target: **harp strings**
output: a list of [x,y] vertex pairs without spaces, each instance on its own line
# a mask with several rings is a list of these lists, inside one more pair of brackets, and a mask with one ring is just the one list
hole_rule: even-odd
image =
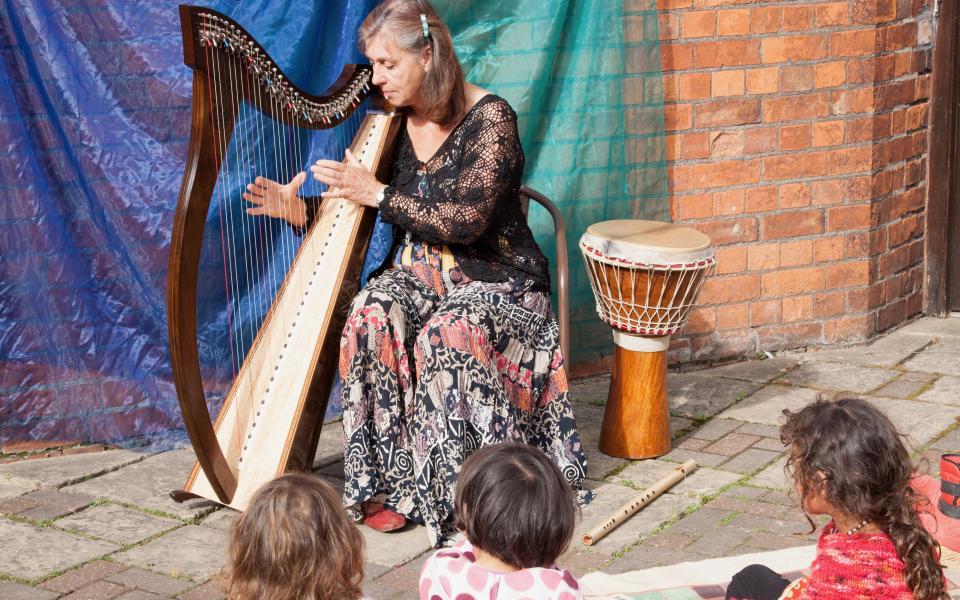
[[[227,342],[229,349],[229,376],[236,389],[240,375],[253,381],[252,368],[241,368],[259,333],[261,343],[276,351],[267,360],[275,364],[287,349],[284,340],[270,340],[269,336],[283,335],[296,316],[277,311],[278,327],[261,331],[261,326],[299,249],[300,241],[281,221],[266,216],[246,214],[246,209],[253,206],[240,196],[258,176],[287,185],[300,171],[307,171],[312,151],[320,158],[341,157],[360,128],[362,111],[356,110],[341,124],[316,136],[293,106],[282,106],[277,96],[264,89],[263,75],[252,73],[239,54],[232,54],[220,47],[207,45],[205,49],[207,60],[206,76],[210,99],[210,115],[218,177],[214,192],[217,197],[216,220],[219,224],[226,307]],[[237,394],[234,398],[238,411],[231,435],[238,451],[244,444],[248,427],[254,426],[268,390],[249,387],[250,395]],[[307,188],[317,188],[308,177]],[[212,283],[201,279],[200,285]],[[265,76],[276,78],[277,72]]]

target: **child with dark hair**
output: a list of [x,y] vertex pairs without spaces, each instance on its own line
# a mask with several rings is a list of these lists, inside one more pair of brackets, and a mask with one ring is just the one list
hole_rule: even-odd
[[515,442],[482,447],[466,460],[457,480],[455,494],[455,524],[466,538],[453,547],[438,551],[425,563],[420,580],[420,597],[432,600],[463,598],[504,599],[523,597],[543,599],[572,600],[582,598],[579,586],[572,574],[555,566],[556,561],[568,546],[573,535],[577,509],[573,492],[554,463],[535,447]]
[[288,473],[262,486],[253,497],[249,506],[234,524],[231,534],[226,586],[227,600],[357,600],[363,597],[361,588],[364,575],[364,548],[363,537],[347,516],[338,494],[328,483],[313,475],[301,473]]
[[[751,600],[782,599],[854,600],[863,599],[909,600],[947,600],[938,544],[922,525],[916,508],[922,500],[910,485],[915,470],[900,435],[887,417],[864,400],[852,398],[833,401],[818,401],[797,412],[784,411],[785,421],[780,430],[781,440],[789,449],[787,469],[794,482],[804,514],[826,514],[832,518],[821,533],[810,575],[791,584],[768,568],[753,564],[736,575],[727,591],[727,599]],[[812,531],[815,526],[808,516]]]

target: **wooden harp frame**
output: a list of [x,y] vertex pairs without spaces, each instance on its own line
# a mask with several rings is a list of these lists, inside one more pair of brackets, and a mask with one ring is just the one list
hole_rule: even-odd
[[[194,69],[191,138],[174,221],[168,275],[168,327],[173,377],[187,432],[198,460],[183,490],[170,493],[177,502],[201,496],[243,509],[251,491],[247,490],[237,498],[239,470],[230,449],[224,447],[217,430],[238,385],[235,380],[215,425],[211,420],[202,383],[197,337],[196,298],[203,233],[219,170],[217,144],[232,133],[239,104],[220,103],[216,132],[213,125],[214,106],[219,103],[209,83],[211,70],[227,66],[248,75],[246,86],[221,77],[217,90],[251,104],[271,118],[307,129],[326,129],[344,122],[367,96],[381,112],[390,108],[378,95],[371,96],[371,66],[347,64],[333,86],[321,95],[311,95],[292,83],[262,47],[242,27],[224,15],[208,8],[180,5],[185,65]],[[298,403],[287,436],[274,475],[290,470],[310,470],[337,364],[340,331],[359,283],[359,277],[376,212],[341,200],[325,201],[317,220],[335,203],[342,230],[348,230],[339,262],[319,267],[332,270],[332,286],[323,330],[312,349],[312,360],[297,398],[281,399]],[[368,114],[354,142],[354,153],[372,144],[366,164],[382,180],[386,179],[390,153],[401,119],[391,114]],[[243,374],[258,344],[264,347],[263,332],[291,283],[291,274],[310,252],[304,246],[325,241],[309,231],[239,373]],[[209,486],[197,484],[197,479],[205,479]],[[219,52],[216,64],[210,57]]]

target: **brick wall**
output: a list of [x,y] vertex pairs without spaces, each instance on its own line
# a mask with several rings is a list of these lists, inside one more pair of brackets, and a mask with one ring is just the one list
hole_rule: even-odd
[[926,186],[927,126],[933,27],[932,0],[758,1],[728,0],[658,0],[672,220],[708,233],[717,245],[718,274],[709,280],[683,334],[672,341],[672,360],[695,361],[751,355],[755,352],[859,341],[896,325],[921,311],[922,238]]

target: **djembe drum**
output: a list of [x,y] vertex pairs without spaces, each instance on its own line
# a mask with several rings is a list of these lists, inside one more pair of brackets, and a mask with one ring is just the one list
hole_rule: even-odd
[[666,380],[666,354],[671,335],[681,329],[707,275],[716,264],[709,237],[695,230],[666,223],[640,220],[615,220],[592,224],[581,238],[580,243],[600,318],[613,328],[615,351],[611,382],[601,430],[600,449],[607,455],[634,459],[660,456],[670,451],[670,422]]

